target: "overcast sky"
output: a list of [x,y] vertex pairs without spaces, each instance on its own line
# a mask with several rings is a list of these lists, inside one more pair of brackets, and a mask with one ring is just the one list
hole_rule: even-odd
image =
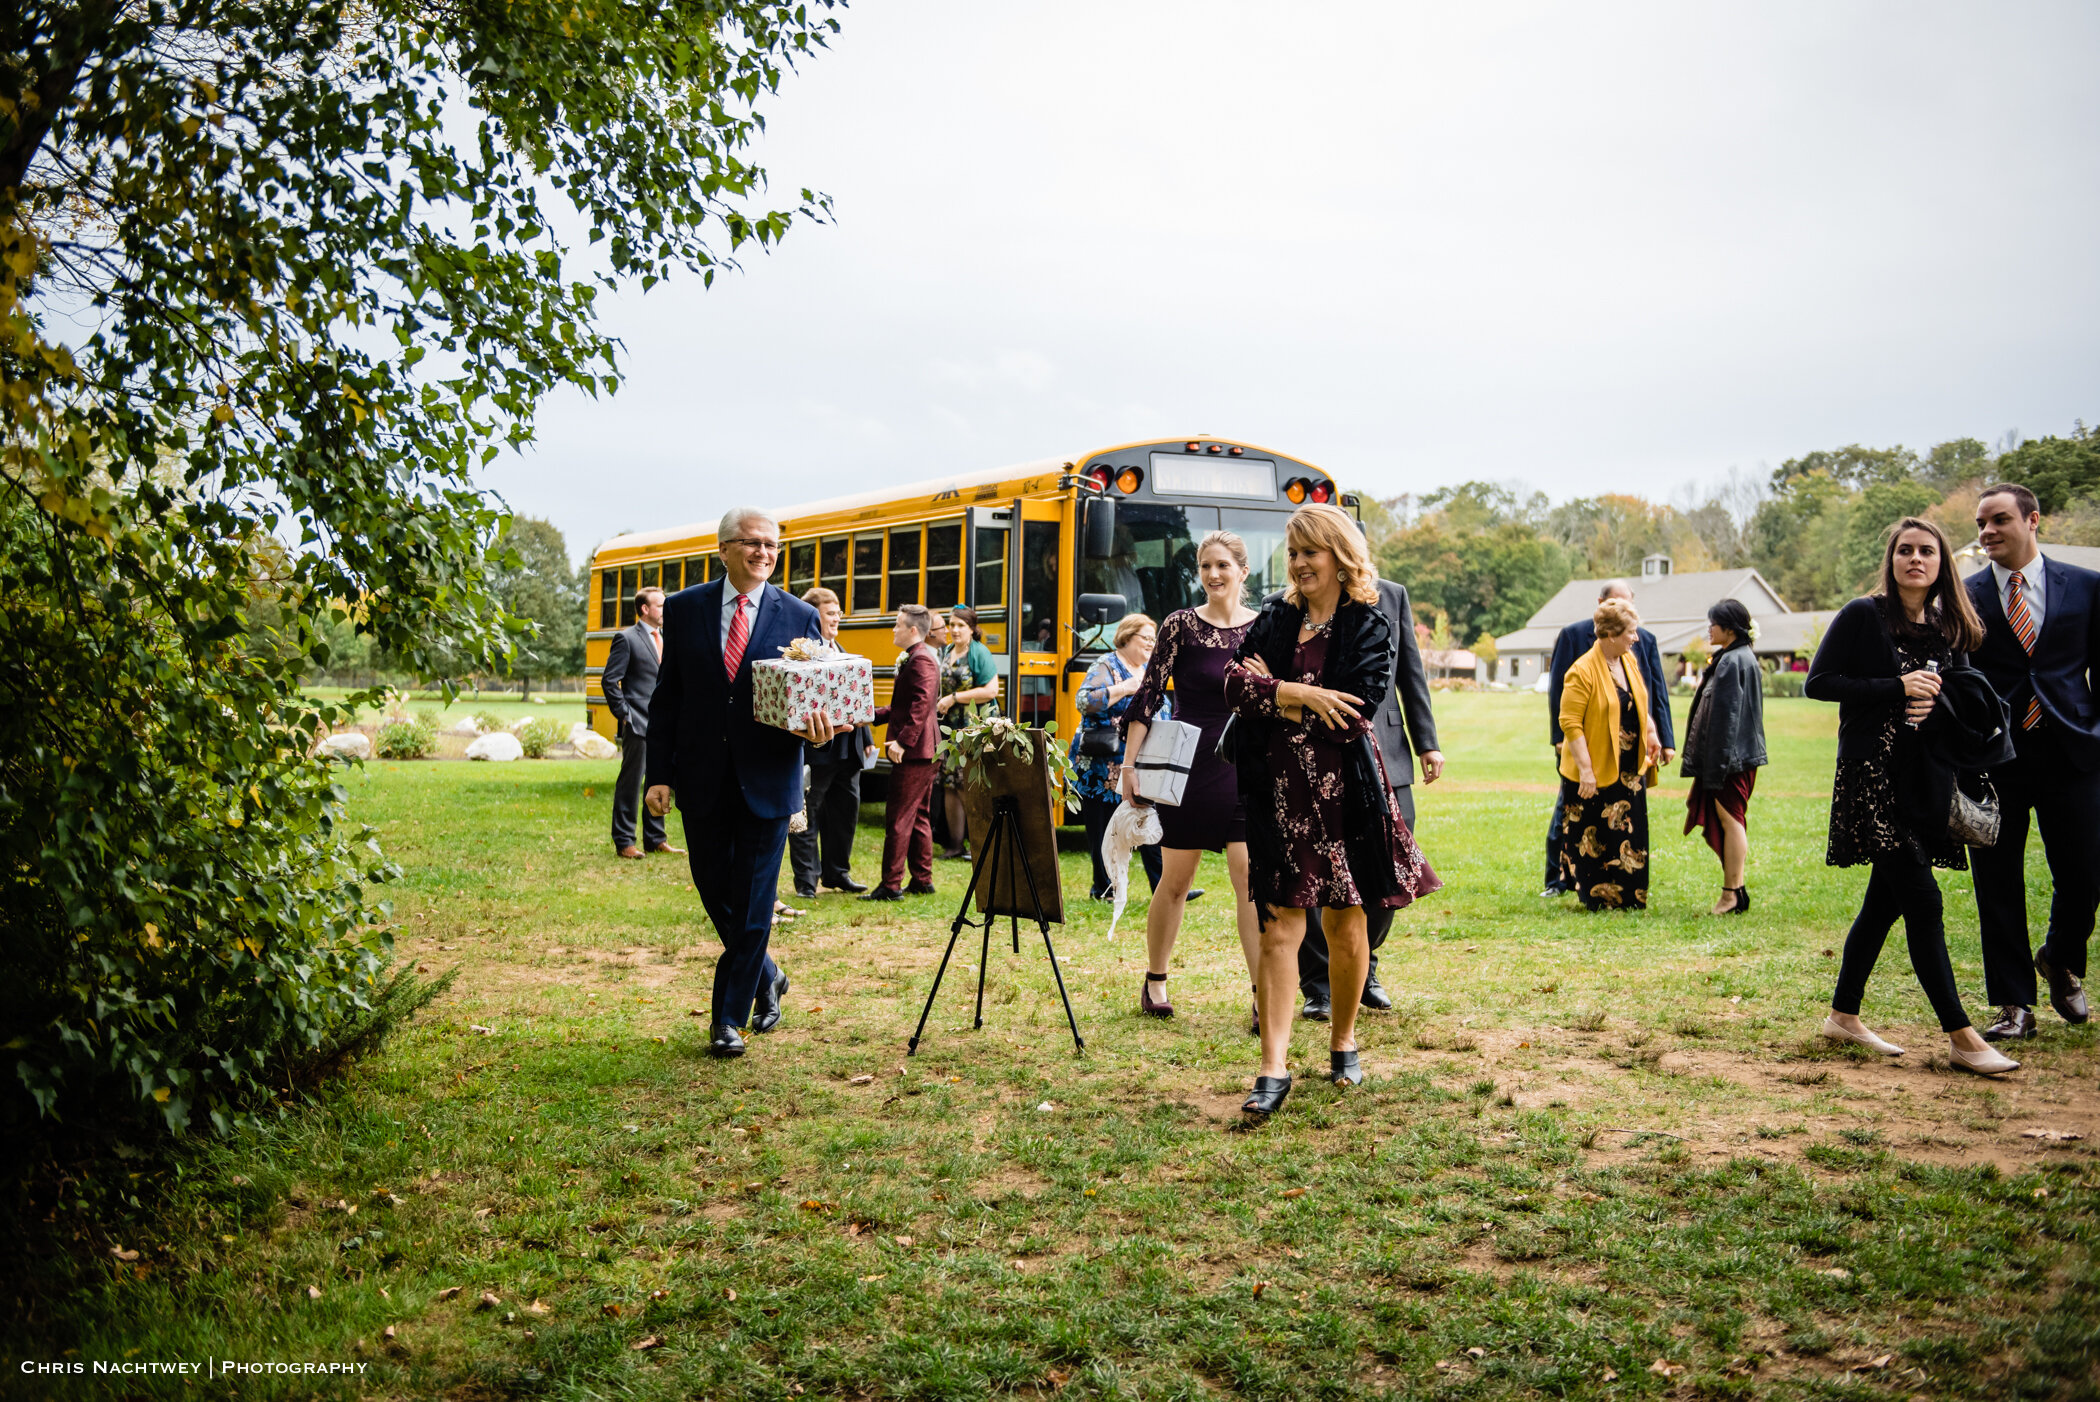
[[626,345],[628,385],[610,401],[560,396],[540,416],[541,445],[485,475],[516,510],[553,519],[580,558],[610,534],[711,518],[736,499],[777,505],[1143,438],[1210,432],[1291,452],[1378,496],[1477,478],[1521,481],[1560,498],[1620,489],[1660,497],[1820,447],[2061,433],[2100,409],[2100,4],[1331,4],[872,0],[843,12],[843,33],[770,101],[764,152],[782,203],[806,183],[834,196],[836,224],[804,227],[707,291],[694,278],[612,300],[605,320]]

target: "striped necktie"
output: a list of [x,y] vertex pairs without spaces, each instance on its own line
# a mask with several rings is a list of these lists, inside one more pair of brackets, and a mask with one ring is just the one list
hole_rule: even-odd
[[725,671],[729,679],[734,682],[744,656],[749,638],[750,624],[745,612],[747,603],[746,597],[741,594],[736,596],[733,615],[727,638],[724,643],[723,656]]
[[[2008,621],[2022,646],[2031,656],[2034,649],[2038,631],[2024,593],[2024,580],[2021,572],[2016,571],[2009,574],[2006,610]],[[2042,714],[2038,695],[2032,691],[2021,723],[2023,729],[2033,729],[2039,722]]]

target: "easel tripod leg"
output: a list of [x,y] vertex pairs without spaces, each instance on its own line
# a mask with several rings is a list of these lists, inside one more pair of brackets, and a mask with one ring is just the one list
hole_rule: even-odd
[[[966,917],[982,868],[978,868],[973,874],[951,928],[951,936],[922,1011],[916,1030],[908,1042],[908,1055],[915,1055],[934,1001],[952,957],[960,932],[966,922]],[[981,1027],[982,968],[980,963],[979,1019],[977,1024]]]

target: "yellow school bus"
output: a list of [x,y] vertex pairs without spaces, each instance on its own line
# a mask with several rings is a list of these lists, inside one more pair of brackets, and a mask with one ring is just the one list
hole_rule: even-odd
[[[897,656],[891,637],[897,607],[917,602],[938,611],[970,604],[998,669],[1002,711],[1034,725],[1056,721],[1061,742],[1076,732],[1076,690],[1126,609],[1155,619],[1204,599],[1196,568],[1196,544],[1212,529],[1232,529],[1245,540],[1253,569],[1247,587],[1250,604],[1283,584],[1283,528],[1290,512],[1305,501],[1330,501],[1354,508],[1328,473],[1302,460],[1255,445],[1200,435],[1191,438],[1130,443],[773,510],[784,545],[771,581],[798,596],[819,584],[838,594],[845,612],[839,642],[873,661],[878,703],[888,698]],[[599,682],[614,634],[635,621],[635,594],[645,586],[674,592],[721,576],[713,522],[614,537],[596,550],[587,602],[587,701],[592,727],[610,738],[616,732]]]

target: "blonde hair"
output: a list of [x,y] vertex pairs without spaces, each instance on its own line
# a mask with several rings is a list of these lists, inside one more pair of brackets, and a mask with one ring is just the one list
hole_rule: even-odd
[[1199,543],[1196,558],[1200,562],[1204,552],[1215,545],[1224,549],[1235,561],[1243,571],[1251,569],[1244,540],[1236,533],[1225,530],[1214,530],[1205,535]]
[[[1338,580],[1345,598],[1360,603],[1375,603],[1377,596],[1375,585],[1376,576],[1362,532],[1346,513],[1332,504],[1316,503],[1300,506],[1290,517],[1285,530],[1287,545],[1328,551],[1335,557]],[[1287,583],[1284,593],[1285,602],[1301,607],[1305,604],[1294,578]]]
[[1126,614],[1119,623],[1113,636],[1113,646],[1120,649],[1134,636],[1144,628],[1156,626],[1151,618],[1140,612]]
[[1600,601],[1593,614],[1596,636],[1600,639],[1611,638],[1636,629],[1638,625],[1638,616],[1631,602],[1623,598],[1611,597]]

